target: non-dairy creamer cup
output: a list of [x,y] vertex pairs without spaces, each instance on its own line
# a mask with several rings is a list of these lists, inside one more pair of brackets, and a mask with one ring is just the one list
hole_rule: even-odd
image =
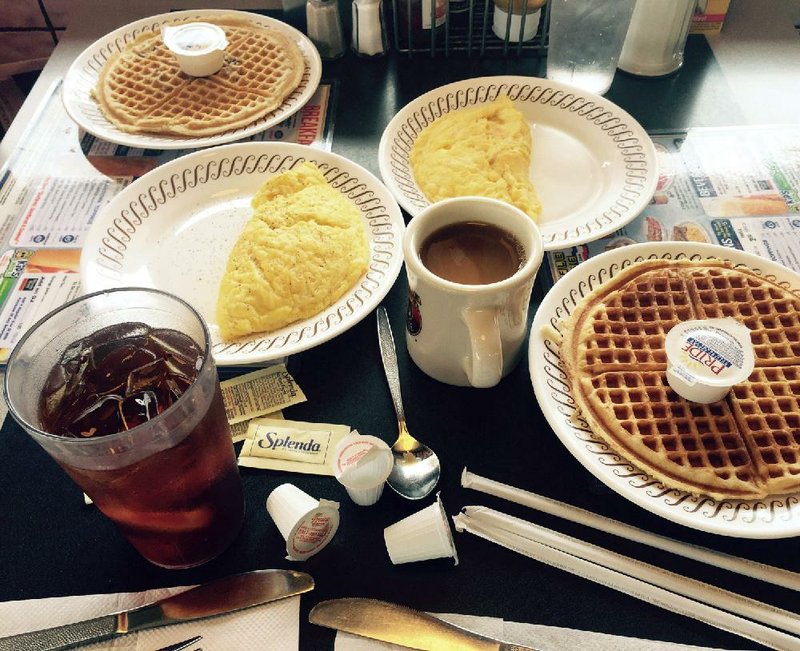
[[705,404],[721,400],[733,386],[743,381],[751,374],[755,362],[752,342],[748,328],[731,317],[720,319],[694,320],[676,324],[666,336],[665,345],[667,357],[667,380],[671,388],[680,396],[690,401]]
[[220,70],[224,63],[225,49],[228,43],[224,30],[218,26],[210,23],[198,22],[193,22],[174,26],[165,25],[162,29],[162,38],[165,45],[174,55],[181,69],[185,74],[196,77],[209,76]]
[[286,483],[275,488],[268,497],[266,503],[267,510],[286,541],[287,560],[302,561],[317,553],[328,544],[338,529],[339,523],[338,503],[322,499],[317,500],[292,484]]
[[458,558],[448,519],[438,493],[436,502],[384,529],[384,538],[387,551],[393,564],[400,564],[438,558],[454,558],[454,564],[458,565]]
[[333,471],[337,479],[345,488],[349,496],[356,504],[364,506],[375,504],[382,494],[385,482],[391,472],[394,460],[389,446],[383,441],[374,436],[354,434],[345,438],[338,444],[333,456]]

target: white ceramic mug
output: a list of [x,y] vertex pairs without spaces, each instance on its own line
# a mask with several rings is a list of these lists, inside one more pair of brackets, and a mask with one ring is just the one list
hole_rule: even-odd
[[[410,221],[403,240],[404,256],[409,285],[406,337],[408,351],[419,368],[434,379],[457,386],[490,387],[495,385],[517,365],[527,331],[528,311],[532,287],[543,257],[542,239],[536,224],[522,211],[502,201],[480,197],[459,197],[438,202],[428,207]],[[462,222],[483,222],[499,227],[514,236],[524,250],[524,261],[513,275],[501,281],[483,285],[460,284],[441,278],[424,266],[420,257],[420,250],[425,239],[440,228]]]

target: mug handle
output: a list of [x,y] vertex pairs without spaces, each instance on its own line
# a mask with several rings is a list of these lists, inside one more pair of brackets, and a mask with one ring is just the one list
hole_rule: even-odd
[[475,309],[467,308],[462,311],[462,317],[469,331],[471,353],[464,361],[464,369],[471,386],[478,388],[487,388],[495,386],[502,379],[503,361],[502,347],[498,319],[498,310],[494,308]]

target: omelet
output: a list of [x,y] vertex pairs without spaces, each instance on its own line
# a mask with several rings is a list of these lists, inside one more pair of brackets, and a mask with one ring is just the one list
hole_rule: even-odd
[[521,112],[516,108],[509,97],[502,95],[492,102],[478,106],[451,111],[424,128],[415,141],[410,152],[410,163],[417,185],[429,201],[434,202],[450,197],[475,195],[499,199],[515,205],[537,221],[542,209],[537,193],[529,177],[532,144],[530,128]]
[[229,340],[255,333],[273,331],[321,312],[343,296],[368,269],[369,247],[361,213],[339,192],[330,186],[319,169],[311,163],[303,163],[296,168],[268,179],[250,202],[254,212],[233,246],[219,289],[216,316],[222,339]]

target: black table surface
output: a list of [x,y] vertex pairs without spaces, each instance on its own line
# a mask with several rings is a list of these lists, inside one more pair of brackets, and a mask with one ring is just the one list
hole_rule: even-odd
[[[383,528],[429,504],[433,500],[406,501],[388,489],[376,506],[356,507],[333,478],[242,469],[248,505],[243,531],[226,554],[198,569],[167,571],[144,562],[96,508],[84,506],[80,491],[55,464],[9,417],[3,426],[0,445],[0,600],[139,590],[201,582],[232,573],[261,568],[295,568],[312,574],[317,588],[302,597],[300,648],[332,649],[334,632],[307,623],[308,610],[320,600],[357,595],[390,600],[424,610],[500,617],[504,619],[730,649],[757,648],[755,644],[503,549],[469,534],[455,534],[460,563],[445,558],[393,567],[384,548]],[[797,540],[747,540],[710,535],[674,524],[633,505],[594,479],[567,451],[548,426],[533,395],[526,359],[495,388],[482,390],[446,386],[427,377],[409,360],[403,335],[407,286],[403,274],[384,300],[394,329],[409,430],[439,453],[443,470],[439,489],[447,512],[453,516],[466,504],[482,504],[568,533],[636,558],[791,609],[797,604],[794,593],[546,516],[460,487],[462,469],[556,498],[660,534],[797,571],[800,567]],[[495,74],[543,75],[541,59],[409,58],[394,54],[378,60],[363,60],[350,54],[324,66],[324,79],[335,80],[336,93],[333,150],[377,173],[377,143],[384,128],[396,111],[421,93],[458,79]],[[374,314],[331,341],[290,358],[287,366],[309,399],[284,411],[287,418],[306,421],[342,423],[390,442],[396,437],[396,423],[380,360]],[[686,65],[677,74],[661,79],[639,79],[619,72],[607,97],[627,110],[648,130],[742,124],[742,119],[704,37],[689,38]],[[331,544],[303,564],[286,561],[284,541],[265,510],[265,498],[274,487],[288,480],[315,497],[340,501],[341,525]],[[544,291],[537,285],[531,305],[531,319]]]

